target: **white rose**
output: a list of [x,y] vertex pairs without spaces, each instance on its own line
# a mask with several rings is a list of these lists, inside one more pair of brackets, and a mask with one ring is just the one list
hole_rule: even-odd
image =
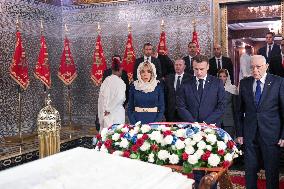
[[120,147],[123,148],[127,148],[129,144],[128,140],[124,138],[123,137],[120,143]]
[[195,150],[192,146],[186,146],[185,151],[186,153],[191,155],[192,154],[196,151]]
[[228,134],[225,134],[223,139],[226,144],[229,140]]
[[208,142],[212,144],[212,145],[216,143],[217,139],[216,135],[212,134],[208,134],[206,140]]
[[151,127],[149,125],[145,124],[143,124],[141,128],[141,131],[142,133],[146,133],[150,131],[151,129]]
[[114,150],[113,155],[120,156],[124,153],[123,152],[118,150],[116,151],[115,152]]
[[204,151],[200,149],[199,149],[194,153],[199,160],[200,158],[204,153]]
[[210,145],[206,145],[206,149],[210,151],[212,151],[212,146]]
[[120,130],[125,133],[126,133],[130,130],[126,127],[125,127]]
[[135,127],[139,127],[141,125],[141,121],[139,121],[135,123]]
[[116,141],[120,138],[120,134],[116,133],[115,132],[112,136],[112,140],[115,141]]
[[179,150],[184,148],[185,147],[185,143],[182,141],[178,139],[175,144],[176,148]]
[[227,146],[223,141],[217,141],[218,150],[224,150],[228,147]]
[[138,134],[137,136],[138,140],[140,138],[142,138],[143,134]]
[[196,143],[197,142],[193,140],[191,141],[190,141],[189,145],[192,146],[194,146]]
[[178,137],[184,137],[185,139],[186,134],[186,130],[184,129],[177,129],[179,130],[175,131],[175,135]]
[[177,149],[175,145],[171,145],[171,147],[174,151],[175,150]]
[[164,139],[165,144],[171,144],[173,140],[173,136],[171,135],[167,135]]
[[169,154],[170,155],[168,151],[164,150],[160,150],[158,153],[158,157],[159,159],[164,161],[169,158]]
[[153,163],[154,161],[154,154],[152,152],[148,157],[148,162]]
[[184,141],[186,145],[186,146],[190,145],[191,139],[190,138],[186,138]]
[[107,136],[108,130],[107,128],[103,128],[101,132],[102,141],[105,141]]
[[159,143],[161,143],[162,139],[163,141],[163,136],[160,131],[153,131],[149,136],[151,140],[153,140]]
[[100,152],[108,153],[108,150],[107,149],[103,144],[101,148],[100,147]]
[[211,128],[207,128],[203,131],[206,133],[214,133],[214,132]]
[[199,158],[195,155],[190,155],[189,154],[188,159],[187,161],[192,165],[196,164],[197,163]]
[[169,162],[172,164],[177,164],[179,162],[179,158],[178,155],[174,154],[173,154],[169,156]]
[[220,164],[220,159],[218,155],[216,154],[210,154],[209,158],[208,159],[208,164],[214,167],[218,166],[219,162]]
[[123,128],[124,124],[119,124],[117,127],[117,129],[119,129]]
[[228,153],[224,156],[224,160],[227,161],[231,162],[233,159],[233,158],[232,154]]
[[171,128],[164,125],[159,125],[157,130],[165,131],[170,130],[171,130]]
[[151,145],[149,144],[151,143],[146,142],[145,141],[141,147],[140,146],[141,151],[145,151],[149,150]]
[[138,133],[140,129],[140,127],[138,126],[136,126],[132,129],[136,132],[134,133]]
[[192,137],[193,141],[198,142],[202,140],[202,136],[200,132],[199,133],[193,134]]
[[202,150],[206,148],[206,143],[204,141],[200,141],[200,143],[199,141],[197,145],[198,149],[200,149]]

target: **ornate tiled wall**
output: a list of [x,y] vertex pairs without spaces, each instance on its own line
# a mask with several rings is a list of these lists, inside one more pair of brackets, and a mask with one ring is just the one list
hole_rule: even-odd
[[35,128],[35,120],[38,110],[42,107],[43,99],[41,96],[42,91],[42,86],[34,77],[31,70],[34,66],[39,49],[39,20],[42,16],[45,21],[48,47],[51,63],[53,69],[52,76],[53,85],[51,90],[56,108],[60,111],[61,115],[67,118],[66,107],[67,90],[56,76],[56,71],[59,63],[62,46],[62,26],[66,23],[69,30],[67,34],[71,41],[71,48],[78,70],[78,77],[71,86],[72,90],[73,120],[74,124],[89,125],[94,125],[99,87],[94,86],[90,78],[90,72],[97,33],[96,34],[97,22],[100,22],[102,30],[102,39],[105,55],[109,63],[111,56],[115,53],[123,55],[127,34],[127,24],[131,23],[136,55],[141,57],[142,47],[145,42],[150,42],[155,46],[157,45],[159,38],[161,19],[165,20],[165,29],[167,36],[167,43],[169,50],[169,54],[171,58],[177,58],[185,55],[187,51],[187,43],[191,40],[193,28],[191,23],[195,17],[197,24],[197,30],[202,53],[210,55],[213,38],[212,33],[212,4],[211,0],[144,0],[115,3],[72,6],[58,6],[46,5],[39,3],[35,5],[33,1],[29,0],[7,1],[0,1],[0,12],[1,16],[0,29],[0,55],[2,78],[0,95],[1,105],[0,109],[1,113],[0,118],[0,135],[10,135],[16,131],[16,117],[15,110],[17,103],[17,99],[16,84],[9,78],[8,70],[14,48],[15,14],[21,13],[20,20],[24,22],[23,27],[26,51],[27,51],[30,68],[31,84],[24,96],[24,113],[25,117],[24,127],[26,131]]
[[39,111],[43,106],[44,99],[43,96],[43,85],[37,80],[35,78],[33,74],[40,46],[40,19],[43,19],[44,33],[46,35],[47,45],[52,72],[52,88],[50,91],[57,109],[62,113],[63,111],[63,100],[62,96],[63,92],[63,86],[55,74],[59,63],[61,50],[63,46],[62,41],[62,33],[61,29],[62,23],[62,11],[60,7],[45,4],[30,0],[1,0],[0,3],[0,82],[0,137],[5,136],[14,135],[18,131],[17,127],[18,111],[18,93],[16,84],[9,75],[9,66],[10,66],[15,46],[15,26],[17,14],[21,25],[21,29],[29,70],[30,84],[26,91],[22,93],[22,116],[23,120],[22,124],[24,132],[30,132],[34,130],[36,125],[36,118]]

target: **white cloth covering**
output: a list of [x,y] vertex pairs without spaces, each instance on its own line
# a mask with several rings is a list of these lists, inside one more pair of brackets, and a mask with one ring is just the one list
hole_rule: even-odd
[[[124,124],[125,122],[125,110],[123,106],[123,104],[126,98],[125,99],[125,94],[126,86],[122,79],[119,77],[115,75],[111,75],[106,78],[102,84],[100,88],[99,96],[98,101],[98,114],[100,125],[100,132],[103,128],[107,128],[113,124]],[[105,117],[104,113],[105,111],[111,113]]]
[[241,80],[245,77],[247,77],[251,76],[251,67],[250,69],[251,65],[251,56],[246,53],[244,53],[240,58],[240,65],[239,80]]
[[181,174],[174,172],[169,168],[131,159],[121,157],[96,151],[91,149],[87,149],[79,147],[74,149],[63,152],[13,168],[6,170],[0,172],[0,189],[15,189],[19,188],[24,189],[191,189],[194,181]]

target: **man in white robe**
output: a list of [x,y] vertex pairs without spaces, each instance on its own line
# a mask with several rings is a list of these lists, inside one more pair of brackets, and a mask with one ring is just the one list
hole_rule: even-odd
[[112,75],[107,77],[102,84],[100,88],[99,96],[98,101],[98,114],[100,125],[100,130],[101,132],[103,128],[107,128],[114,124],[124,124],[125,122],[125,110],[123,106],[123,104],[126,98],[125,95],[126,86],[124,82],[121,78],[122,70],[121,63],[120,65],[119,60],[115,59],[113,62],[112,67]]

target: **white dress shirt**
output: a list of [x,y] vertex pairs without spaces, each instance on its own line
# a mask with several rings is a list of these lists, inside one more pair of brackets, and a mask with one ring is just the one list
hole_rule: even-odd
[[[207,74],[206,75],[204,78],[200,78],[201,79],[205,80],[203,82],[203,88],[204,90],[204,86],[206,82]],[[197,89],[198,91],[199,82],[199,77],[198,79],[196,76],[196,81]]]
[[144,54],[144,62],[147,61],[147,57],[148,58],[148,62],[151,62],[152,64],[151,60],[151,56],[149,57],[145,56]]
[[271,46],[271,51],[272,51],[274,43],[273,43],[270,45],[267,44],[266,52],[267,58],[269,55],[268,54],[269,50],[269,46]]
[[[266,72],[260,80],[261,84],[260,82],[261,90],[261,94],[263,91],[263,90],[265,82],[267,75],[267,74]],[[254,80],[253,87],[253,91],[254,95],[255,95],[257,83],[256,84],[256,80]]]
[[[180,82],[183,82],[182,81],[182,77],[183,79],[184,71],[183,73],[179,75],[176,73],[175,75],[174,88],[176,89],[177,82],[178,78],[178,76],[182,76],[180,78]],[[181,84],[182,83],[180,83],[180,84]]]
[[[222,61],[222,56],[218,57],[220,58],[215,57],[216,63],[217,70],[218,69],[222,69],[223,68]],[[218,60],[220,60],[220,62],[221,68],[218,67]]]

